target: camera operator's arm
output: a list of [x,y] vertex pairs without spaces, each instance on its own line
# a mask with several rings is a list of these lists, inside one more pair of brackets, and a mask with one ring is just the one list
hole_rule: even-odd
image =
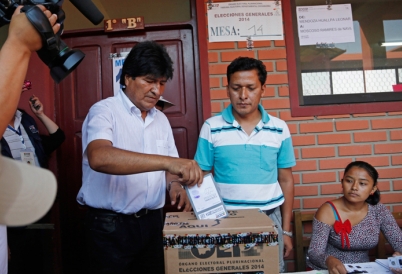
[[[27,19],[25,14],[20,12],[21,6],[16,9],[11,19],[8,36],[0,52],[0,104],[1,108],[0,115],[0,133],[3,134],[7,125],[15,113],[21,94],[21,87],[25,78],[31,53],[38,50],[42,47],[42,41],[40,35]],[[57,16],[49,11],[44,7],[39,4],[39,7],[49,19],[55,33],[59,30],[60,25],[56,24]]]

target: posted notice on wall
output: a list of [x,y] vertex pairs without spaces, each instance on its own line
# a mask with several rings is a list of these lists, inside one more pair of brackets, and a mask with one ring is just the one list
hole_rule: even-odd
[[120,77],[122,72],[122,68],[124,63],[125,57],[117,57],[110,59],[112,60],[113,74],[112,73],[113,81],[113,87],[114,95],[116,95],[119,91],[121,87],[120,82]]
[[306,45],[324,44],[343,43],[354,42],[355,40],[353,25],[352,9],[350,4],[340,4],[336,5],[331,5],[329,10],[327,5],[309,6],[299,6],[296,8],[297,16],[299,40],[301,46]]
[[233,2],[213,3],[208,6],[207,17],[208,15],[208,24],[209,42],[236,41],[246,41],[249,37],[253,40],[283,40],[282,10],[281,5],[281,1],[255,1],[239,2]]
[[221,197],[217,188],[212,174],[208,174],[204,176],[203,182],[200,187],[196,185],[192,187],[186,187],[186,192],[188,197],[190,201],[197,219],[217,219],[227,217],[228,213]]

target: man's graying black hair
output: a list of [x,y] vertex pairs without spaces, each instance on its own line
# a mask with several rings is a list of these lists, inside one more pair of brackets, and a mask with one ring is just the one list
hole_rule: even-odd
[[164,46],[153,41],[145,41],[137,44],[133,47],[124,62],[120,79],[120,84],[124,86],[125,84],[125,76],[127,75],[133,78],[133,79],[139,76],[143,76],[148,75],[158,78],[166,77],[166,80],[172,79],[173,75],[173,63]]

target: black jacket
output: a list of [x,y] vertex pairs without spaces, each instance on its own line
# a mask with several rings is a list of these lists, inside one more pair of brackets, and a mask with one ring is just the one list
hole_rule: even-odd
[[[21,124],[24,128],[35,150],[35,155],[37,156],[39,163],[42,168],[48,168],[48,159],[51,153],[56,149],[63,143],[65,139],[65,135],[63,131],[59,128],[55,133],[48,135],[40,135],[37,129],[37,125],[34,119],[23,110],[19,110],[23,113],[21,121]],[[7,157],[12,158],[11,150],[6,140],[2,136],[1,141],[1,154]]]

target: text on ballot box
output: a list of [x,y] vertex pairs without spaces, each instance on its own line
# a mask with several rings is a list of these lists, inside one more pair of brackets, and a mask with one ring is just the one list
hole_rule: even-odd
[[192,212],[167,212],[163,231],[165,268],[165,274],[190,273],[205,273],[264,272],[264,274],[279,274],[278,241],[278,231],[273,221],[263,212],[257,209],[230,210],[227,218],[212,220],[198,220]]

